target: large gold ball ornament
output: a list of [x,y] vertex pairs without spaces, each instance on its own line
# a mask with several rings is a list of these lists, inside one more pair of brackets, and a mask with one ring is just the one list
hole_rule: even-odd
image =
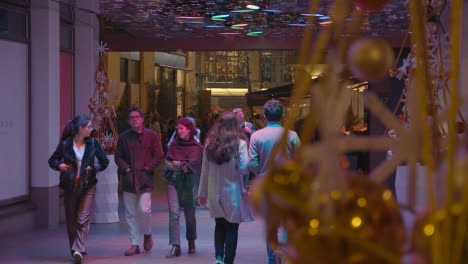
[[259,210],[264,195],[270,196],[268,198],[271,202],[277,204],[273,207],[281,210],[284,204],[288,203],[287,199],[298,199],[303,202],[310,194],[310,183],[312,180],[312,175],[305,170],[304,167],[297,162],[291,160],[272,169],[267,177],[259,181],[254,187],[254,192],[252,202]]
[[370,11],[376,10],[381,8],[389,2],[389,0],[355,0],[355,5],[361,9],[363,10]]
[[405,236],[402,219],[396,202],[391,192],[380,185],[363,177],[353,176],[347,180],[347,191],[335,190],[321,196],[318,208],[310,205],[304,200],[301,210],[295,210],[284,208],[279,210],[287,213],[275,215],[271,215],[267,219],[268,224],[278,225],[277,219],[280,219],[281,224],[285,227],[288,237],[285,248],[290,249],[286,253],[290,262],[296,264],[308,263],[321,264],[333,263],[360,264],[391,263],[390,261],[362,246],[359,241],[366,241],[393,254],[396,260],[402,256]]
[[267,177],[258,180],[254,183],[251,197],[251,201],[255,209],[263,218],[267,220],[266,232],[267,238],[271,246],[276,250],[279,246],[277,238],[278,227],[281,225],[288,225],[293,228],[295,226],[305,218],[298,209],[304,206],[311,193],[312,174],[307,170],[297,161],[289,161],[278,165],[272,169]]
[[389,76],[389,72],[393,65],[394,61],[394,53],[392,48],[387,41],[380,39],[372,39],[368,38],[359,40],[353,43],[349,49],[347,59],[348,67],[352,73],[358,78],[364,81],[377,81]]

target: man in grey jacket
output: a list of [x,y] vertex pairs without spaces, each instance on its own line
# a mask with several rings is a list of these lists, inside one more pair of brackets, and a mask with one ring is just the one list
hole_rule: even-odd
[[[301,143],[296,132],[289,130],[286,147],[286,156],[282,155],[280,150],[275,157],[270,158],[274,149],[279,143],[284,130],[280,123],[283,116],[283,107],[280,101],[276,100],[269,100],[264,105],[264,116],[266,123],[266,127],[255,132],[250,136],[249,155],[249,168],[256,176],[263,177],[267,175],[273,164],[278,163],[284,160],[292,159],[294,153]],[[268,251],[269,264],[273,264],[275,263],[273,251],[267,243],[267,253]]]

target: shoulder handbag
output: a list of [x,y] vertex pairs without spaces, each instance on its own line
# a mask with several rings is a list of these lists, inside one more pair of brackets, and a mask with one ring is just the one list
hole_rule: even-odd
[[251,207],[249,201],[249,197],[244,185],[243,176],[240,171],[240,162],[238,154],[238,151],[236,151],[236,161],[237,171],[239,176],[239,180],[241,192],[241,196],[239,204],[240,214],[242,221],[249,222],[249,221],[253,221],[255,218],[252,212]]

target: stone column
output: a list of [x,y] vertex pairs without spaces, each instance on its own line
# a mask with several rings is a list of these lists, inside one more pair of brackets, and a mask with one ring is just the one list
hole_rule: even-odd
[[139,89],[140,107],[145,114],[148,110],[148,85],[154,84],[154,71],[155,57],[154,52],[140,52],[140,87]]
[[[197,83],[196,76],[196,52],[189,52],[188,51],[187,56],[186,68],[190,69],[193,71],[189,71],[186,75],[186,80],[185,87],[186,85],[185,98],[185,114],[188,115],[190,114],[192,110],[192,106],[196,104],[196,96],[195,96],[197,93],[196,88],[196,81]],[[201,115],[199,118],[202,119]]]
[[90,115],[88,104],[96,84],[95,81],[94,75],[97,65],[99,56],[96,50],[99,38],[99,22],[95,13],[98,13],[99,7],[99,1],[89,0],[76,1],[75,16],[75,90],[74,95],[75,109],[75,115],[82,114]]
[[109,94],[110,98],[109,103],[113,105],[114,109],[117,109],[120,103],[121,96],[125,87],[120,85],[120,52],[108,52],[104,59],[109,80]]
[[59,201],[58,197],[59,191],[58,186],[59,174],[48,167],[48,158],[54,151],[59,141],[60,131],[60,44],[59,40],[60,24],[59,4],[53,1],[33,0],[31,6],[31,121],[31,198],[36,207],[36,227],[49,228],[57,227],[59,223]]
[[260,90],[261,84],[261,76],[260,67],[261,55],[260,51],[250,51],[249,54],[249,68],[251,85],[252,91],[255,91]]

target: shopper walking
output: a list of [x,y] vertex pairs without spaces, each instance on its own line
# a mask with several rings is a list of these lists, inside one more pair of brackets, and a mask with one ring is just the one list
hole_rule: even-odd
[[[286,160],[292,159],[295,152],[300,146],[300,140],[296,132],[290,130],[289,129],[285,149],[277,152],[276,156],[272,157],[273,151],[279,143],[284,132],[284,129],[281,125],[281,121],[283,117],[283,107],[280,101],[274,99],[267,101],[264,105],[264,116],[266,123],[266,127],[255,132],[251,135],[249,149],[249,169],[258,177],[265,177],[273,166],[274,165]],[[267,242],[268,264],[276,264],[273,250]],[[285,155],[281,155],[284,151]],[[277,240],[277,236],[273,238]]]
[[[123,199],[125,210],[125,216],[128,226],[131,245],[129,249],[125,251],[125,256],[132,256],[140,253],[139,245],[140,233],[140,228],[143,229],[144,237],[144,250],[150,251],[153,245],[151,222],[151,195],[154,185],[154,170],[157,168],[164,158],[159,137],[154,131],[143,127],[144,120],[142,110],[136,107],[130,107],[127,112],[127,117],[130,127],[120,135],[116,148],[115,159],[116,164],[124,173],[122,180]],[[138,216],[142,219],[141,227],[138,223]]]
[[195,241],[197,237],[196,226],[196,219],[195,215],[196,199],[195,195],[198,193],[199,177],[201,169],[202,155],[203,147],[193,138],[197,135],[197,131],[192,121],[187,118],[181,118],[176,125],[177,133],[174,139],[168,148],[168,152],[166,157],[165,166],[162,176],[168,180],[167,190],[167,194],[169,209],[169,242],[172,248],[166,257],[170,258],[181,256],[180,227],[180,208],[183,207],[186,224],[186,238],[188,241],[188,253],[192,254],[196,252]]
[[[92,124],[90,118],[84,115],[79,115],[72,120],[68,121],[64,129],[59,143],[55,151],[48,161],[50,167],[55,170],[60,171],[60,181],[59,186],[64,192],[64,201],[66,224],[71,252],[75,264],[81,264],[86,253],[87,236],[90,226],[90,220],[95,208],[95,204],[96,186],[97,182],[96,173],[105,169],[108,165],[109,161],[98,141],[90,137],[92,129]],[[98,163],[94,164],[96,156]]]
[[233,111],[239,123],[239,124],[244,131],[248,141],[249,141],[252,133],[256,131],[254,125],[251,123],[245,120],[245,118],[243,110],[240,108],[234,108]]
[[241,127],[234,113],[230,112],[224,112],[216,121],[206,137],[199,193],[199,200],[201,205],[209,207],[211,217],[215,219],[216,224],[214,238],[215,236],[215,250],[216,260],[215,264],[230,264],[234,263],[237,245],[239,224],[246,221],[252,221],[253,217],[251,213],[245,213],[248,208],[245,203],[246,190],[245,192],[244,177],[249,174],[248,161],[247,140],[243,128]]

